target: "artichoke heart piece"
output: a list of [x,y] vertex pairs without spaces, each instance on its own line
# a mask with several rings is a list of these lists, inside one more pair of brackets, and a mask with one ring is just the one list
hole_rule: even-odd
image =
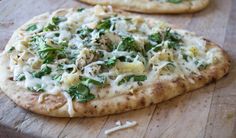
[[162,61],[173,61],[174,59],[174,55],[172,50],[164,50],[166,49],[162,50],[161,52],[154,53],[156,54],[150,59],[150,63],[154,64],[159,62]]
[[142,62],[138,61],[133,61],[135,62],[117,62],[116,67],[119,73],[131,73],[140,74],[144,72],[145,70],[144,64]]
[[71,86],[79,82],[80,81],[80,77],[81,73],[79,72],[75,72],[77,73],[72,73],[64,75],[63,75],[62,79],[64,84],[68,86]]

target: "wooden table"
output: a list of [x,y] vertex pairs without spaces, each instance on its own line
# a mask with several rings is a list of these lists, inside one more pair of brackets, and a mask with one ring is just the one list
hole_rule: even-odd
[[[143,109],[120,114],[107,116],[96,118],[76,118],[72,119],[66,118],[58,118],[46,117],[29,112],[19,107],[10,100],[4,93],[0,92],[0,137],[80,137],[88,138],[97,137],[106,137],[103,131],[114,126],[117,120],[124,122],[127,120],[133,120],[137,121],[139,125],[135,127],[114,133],[110,137],[124,138],[149,137],[155,137],[196,138],[208,137],[217,138],[225,138],[236,137],[236,57],[236,0],[213,0],[208,8],[201,12],[193,14],[173,15],[142,15],[145,16],[151,16],[158,19],[166,20],[179,26],[188,29],[206,37],[218,43],[230,54],[232,61],[232,67],[229,75],[216,83],[207,86],[194,92],[183,95],[166,102]],[[7,42],[15,29],[34,16],[49,11],[53,11],[62,7],[74,7],[85,6],[77,1],[67,0],[0,0],[0,49],[3,50]]]

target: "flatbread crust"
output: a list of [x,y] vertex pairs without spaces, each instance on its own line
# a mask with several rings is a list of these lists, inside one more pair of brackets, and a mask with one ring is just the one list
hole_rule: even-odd
[[[129,92],[124,92],[123,94],[112,97],[111,98],[97,99],[84,103],[73,101],[73,107],[74,111],[73,115],[69,114],[68,108],[71,108],[68,103],[66,98],[63,94],[53,95],[45,95],[43,102],[38,102],[40,95],[39,93],[31,92],[24,88],[17,85],[15,81],[12,81],[7,63],[9,59],[6,54],[2,53],[0,60],[0,69],[1,75],[0,86],[4,93],[9,97],[18,105],[24,108],[33,112],[49,116],[60,117],[84,117],[99,116],[123,112],[135,109],[143,108],[153,104],[159,103],[167,100],[182,94],[195,90],[204,86],[221,78],[229,72],[230,64],[229,58],[227,54],[219,46],[212,42],[206,39],[208,49],[213,47],[221,49],[220,55],[221,57],[221,61],[214,65],[209,67],[205,70],[201,71],[201,76],[189,76],[189,79],[178,78],[173,80],[165,81],[160,81],[158,80],[152,84],[138,89],[131,93]],[[29,24],[37,22],[42,22],[51,15],[47,13],[42,15],[34,17],[33,19],[15,31],[13,35],[9,41],[5,49],[9,49],[14,42],[17,41],[17,36],[20,30]],[[53,14],[64,14],[69,11],[64,9],[56,12]]]
[[177,4],[165,2],[158,2],[154,0],[134,0],[136,1],[130,0],[81,0],[79,1],[94,5],[98,4],[103,5],[110,5],[117,8],[125,10],[130,11],[145,13],[165,13],[169,14],[186,13],[191,13],[199,11],[205,8],[209,4],[210,0],[199,0],[187,1]]

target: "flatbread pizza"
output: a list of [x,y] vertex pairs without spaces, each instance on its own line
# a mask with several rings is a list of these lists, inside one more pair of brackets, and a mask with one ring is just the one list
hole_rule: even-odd
[[199,11],[205,8],[209,4],[210,0],[81,0],[79,1],[94,5],[98,4],[102,5],[106,5],[106,6],[110,5],[117,8],[125,10],[130,11],[145,13],[165,13],[169,14],[186,13],[191,13]]
[[150,18],[145,18],[128,14],[113,10],[112,7],[95,6],[87,9],[63,9],[50,13],[37,16],[16,30],[4,50],[0,57],[0,69],[1,75],[0,86],[3,92],[7,95],[18,105],[33,112],[49,116],[62,117],[78,117],[99,116],[123,112],[135,109],[146,107],[152,104],[159,103],[187,92],[193,91],[221,78],[228,73],[230,65],[229,59],[227,55],[219,46],[212,42],[196,35],[188,31],[174,27],[165,22]]

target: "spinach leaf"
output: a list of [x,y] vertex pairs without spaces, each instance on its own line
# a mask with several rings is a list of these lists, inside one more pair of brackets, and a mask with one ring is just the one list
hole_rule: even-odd
[[43,76],[47,75],[51,73],[52,69],[46,65],[47,66],[43,66],[40,70],[41,71],[35,72],[34,71],[33,76],[37,78],[41,78]]
[[43,85],[37,84],[36,85],[32,87],[28,87],[27,89],[34,92],[44,92],[45,91],[42,86]]
[[47,31],[45,32],[50,31],[54,31],[59,30],[59,27],[57,25],[49,23],[48,25],[44,27],[44,31]]
[[86,85],[93,84],[98,86],[102,86],[104,83],[105,82],[101,82],[87,77],[80,77],[81,83],[85,84]]
[[127,75],[129,76],[125,76],[119,83],[118,81],[118,85],[121,85],[125,83],[131,81],[129,80],[133,79],[133,81],[138,82],[144,81],[148,78],[144,75]]
[[199,65],[198,68],[199,70],[203,70],[207,68],[209,65],[205,63],[203,63]]
[[176,66],[171,62],[169,62],[164,68],[168,70],[169,71],[174,71]]
[[153,51],[157,52],[162,50],[162,46],[155,46],[153,49]]
[[55,16],[53,17],[52,18],[52,23],[48,23],[48,25],[44,27],[44,31],[47,31],[45,32],[50,31],[54,31],[59,30],[59,26],[58,25],[59,23],[67,20],[67,19],[68,18],[59,16]]
[[69,73],[73,71],[74,67],[72,66],[67,66],[70,64],[58,64],[57,69],[57,71],[64,72],[65,71]]
[[14,51],[15,49],[15,47],[12,47],[6,52],[10,53]]
[[152,41],[158,43],[156,44],[160,44],[162,41],[162,37],[160,32],[156,33],[155,33],[148,36],[148,39]]
[[182,2],[182,0],[167,0],[167,2],[173,3],[177,4]]
[[24,74],[19,74],[16,78],[15,80],[18,81],[22,81],[26,79]]
[[56,82],[61,82],[62,76],[63,75],[60,74],[53,76],[52,79],[58,81]]
[[36,36],[32,38],[31,47],[32,45],[32,47],[37,53],[41,60],[42,58],[44,64],[45,63],[49,63],[53,62],[55,58],[57,58],[59,51],[63,51],[63,49],[59,48],[55,48],[48,45],[47,45],[42,36]]
[[111,58],[106,61],[105,61],[104,65],[108,67],[112,67],[115,66],[115,65],[117,61],[116,57],[113,57]]
[[79,8],[78,7],[77,12],[80,12],[86,9],[84,8]]
[[81,29],[77,30],[77,34],[79,34],[79,36],[83,39],[89,36],[92,31],[93,33],[93,29],[91,29],[87,27],[83,28],[79,28]]
[[180,38],[176,36],[179,35],[177,33],[173,33],[171,32],[171,28],[168,28],[163,32],[164,36],[164,40],[169,40],[173,41],[171,40],[176,41],[174,40],[178,41],[179,39]]
[[[167,29],[161,32],[155,33],[148,36],[148,40],[152,41],[150,42],[155,42],[157,44],[161,44],[163,40],[164,41],[168,41],[168,48],[172,49],[176,49],[175,50],[180,47],[181,43],[182,43],[182,39],[181,35],[180,35],[176,32],[171,32],[171,28],[167,28]],[[146,49],[144,50],[148,51],[153,48],[154,48],[155,53],[156,52],[162,49],[161,46],[157,46],[149,42],[147,43],[146,43],[145,47]]]
[[60,33],[55,33],[54,35],[57,37],[61,36],[60,35]]
[[145,50],[146,52],[152,49],[153,49],[153,51],[157,52],[161,50],[162,48],[162,46],[158,45],[157,44],[161,44],[162,40],[162,38],[161,33],[157,32],[159,33],[155,33],[148,36],[148,39],[151,41],[157,43],[155,44],[150,43],[152,42],[146,42],[144,46],[145,48]]
[[169,41],[168,46],[168,48],[171,48],[176,50],[180,46],[182,41],[182,37],[177,33],[175,32],[171,32],[171,28],[167,28],[165,32],[164,33],[164,40],[167,41],[168,40]]
[[61,21],[59,17],[57,16],[53,17],[52,18],[52,23],[56,25],[58,25]]
[[132,18],[124,18],[124,20],[130,23],[132,23]]
[[32,24],[28,26],[26,30],[27,32],[36,30],[37,29],[37,25],[36,24]]
[[87,102],[95,98],[95,94],[94,96],[91,92],[90,94],[90,89],[85,85],[81,83],[78,84],[73,86],[71,86],[67,91],[67,92],[71,97],[74,101],[76,99],[77,101],[82,103]]
[[153,45],[149,42],[147,42],[144,44],[144,48],[146,52],[152,49]]
[[108,19],[103,20],[98,23],[96,28],[99,30],[109,30],[112,24],[111,23],[110,18],[106,18]]
[[117,50],[120,51],[139,51],[137,44],[134,39],[133,37],[128,37],[130,36],[122,38],[122,42],[118,45]]
[[179,46],[179,44],[175,42],[171,41],[168,43],[168,48],[171,49],[175,49],[176,50]]
[[68,47],[68,41],[65,40],[61,42],[58,44],[63,47]]
[[188,58],[189,56],[185,54],[182,55],[184,60],[187,62],[188,62]]
[[65,17],[55,16],[53,17],[52,18],[52,22],[54,25],[58,25],[59,23],[67,20],[67,18]]
[[210,65],[208,64],[203,62],[196,61],[194,62],[196,66],[197,64],[197,66],[200,71],[205,69]]

